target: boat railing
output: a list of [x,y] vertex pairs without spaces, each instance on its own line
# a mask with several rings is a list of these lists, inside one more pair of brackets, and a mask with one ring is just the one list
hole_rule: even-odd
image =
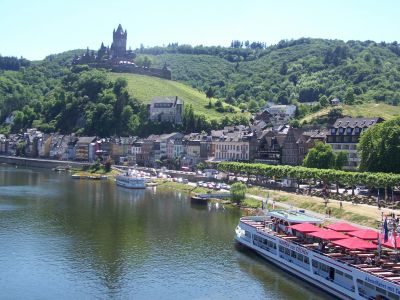
[[[394,284],[400,285],[400,275],[400,270],[394,270],[388,267],[387,269],[379,267],[382,272],[392,272],[394,276],[392,277],[399,277],[399,280],[391,280],[390,277],[386,277],[375,272],[369,271],[359,267],[355,264],[349,261],[354,261],[354,257],[348,254],[344,254],[344,257],[339,256],[335,257],[329,254],[339,253],[337,252],[325,253],[320,250],[315,248],[315,243],[311,244],[297,240],[291,238],[290,242],[296,245],[306,248],[306,249],[315,253],[326,257],[350,267],[355,268],[360,271],[368,275],[372,275],[385,281]],[[297,237],[293,235],[284,234],[280,234],[273,230],[268,225],[272,225],[272,222],[258,222],[251,219],[240,219],[243,223],[255,228],[257,232],[264,234],[272,235],[280,238],[285,240],[289,237]]]

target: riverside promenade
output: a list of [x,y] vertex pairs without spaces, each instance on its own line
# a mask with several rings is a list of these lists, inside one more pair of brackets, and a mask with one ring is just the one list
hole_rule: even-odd
[[[350,202],[342,202],[342,210],[360,214],[361,214],[367,217],[375,219],[377,223],[381,221],[382,217],[382,213],[385,215],[393,213],[400,216],[400,210],[396,209],[382,208],[380,209],[376,206],[365,204],[359,204],[355,205]],[[325,214],[320,213],[310,210],[297,207],[289,203],[283,202],[276,200],[275,203],[275,207],[286,209],[290,209],[303,210],[308,214],[325,220],[329,222],[346,222],[359,227],[370,228],[369,226],[365,226],[346,220],[334,217],[333,216],[329,217]],[[329,199],[328,207],[340,208],[340,201],[332,199]],[[323,199],[317,197],[311,196],[301,196],[306,197],[308,201],[317,202],[322,204]],[[246,198],[247,197],[255,200],[264,201],[267,199],[264,197],[258,196],[250,194],[246,194]],[[275,199],[272,197],[268,199],[268,203],[270,206]]]
[[0,156],[0,163],[21,166],[25,167],[42,168],[51,169],[59,167],[66,168],[70,168],[81,169],[86,166],[88,166],[91,164],[88,162],[78,162],[72,161],[52,160],[47,159],[29,158],[25,157],[5,156]]

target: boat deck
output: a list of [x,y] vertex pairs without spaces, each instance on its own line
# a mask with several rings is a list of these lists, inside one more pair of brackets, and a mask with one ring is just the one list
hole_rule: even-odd
[[319,243],[315,242],[296,236],[272,230],[269,226],[273,224],[272,220],[268,220],[256,221],[249,218],[242,218],[241,222],[255,228],[259,233],[280,238],[301,246],[330,258],[358,269],[369,274],[400,285],[400,262],[397,262],[397,253],[392,250],[383,250],[380,260],[371,263],[367,263],[367,258],[374,258],[376,255],[371,251],[362,250],[352,251],[347,250],[343,251],[344,248],[332,244],[328,244],[323,251],[319,250]]

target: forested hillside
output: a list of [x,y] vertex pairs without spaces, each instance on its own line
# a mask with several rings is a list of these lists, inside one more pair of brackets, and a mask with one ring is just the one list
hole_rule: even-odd
[[[304,118],[328,105],[328,100],[337,97],[352,107],[375,107],[364,103],[380,102],[398,106],[400,99],[400,46],[395,42],[388,44],[384,43],[314,39],[304,38],[292,41],[282,41],[275,45],[266,48],[264,43],[232,41],[231,47],[209,47],[172,44],[165,47],[141,48],[136,50],[139,63],[146,55],[153,67],[162,67],[166,62],[172,72],[173,80],[187,84],[200,92],[175,82],[166,83],[157,78],[141,78],[135,75],[111,74],[107,71],[89,70],[87,66],[70,66],[73,56],[85,50],[73,50],[49,56],[43,61],[30,62],[22,58],[0,57],[0,112],[1,132],[17,132],[33,125],[45,131],[58,131],[105,135],[110,134],[139,134],[154,133],[172,130],[208,130],[226,125],[246,122],[244,117],[235,116],[235,109],[227,104],[254,112],[268,101],[285,104],[294,102],[298,107],[298,118]],[[192,107],[188,106],[183,127],[166,126],[162,124],[149,124],[146,120],[144,103],[163,92],[168,93],[182,93],[182,97],[187,97]],[[9,116],[14,116],[14,124],[7,126],[4,122]],[[358,114],[371,115],[365,109],[353,110]],[[126,128],[120,125],[120,119],[130,125]],[[205,96],[217,98],[210,102]],[[107,129],[98,124],[109,124]],[[303,105],[313,101],[313,106]],[[119,77],[126,78],[120,82]]]
[[[238,49],[235,61],[228,61],[223,51],[217,53],[213,47],[210,51],[210,55],[205,55],[206,50],[200,51],[201,55],[187,54],[181,54],[189,51],[172,50],[165,46],[165,55],[158,46],[158,56],[152,56],[155,65],[160,66],[165,62],[171,67],[173,79],[185,82],[199,89],[206,90],[209,86],[214,87],[217,96],[225,99],[229,103],[250,105],[251,109],[255,106],[254,99],[258,107],[268,101],[272,101],[280,103],[319,101],[323,95],[329,98],[337,97],[351,104],[366,101],[379,101],[397,105],[400,100],[400,47],[396,42],[389,44],[370,41],[353,41],[345,42],[337,40],[309,39],[301,39],[294,41],[283,41],[276,45],[263,49]],[[239,56],[243,50],[251,51],[254,55]],[[151,49],[143,49],[142,53],[152,53]]]

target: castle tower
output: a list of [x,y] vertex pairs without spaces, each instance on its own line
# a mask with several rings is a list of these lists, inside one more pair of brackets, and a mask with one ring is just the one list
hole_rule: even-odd
[[118,30],[113,29],[113,42],[111,46],[111,53],[113,58],[123,58],[126,54],[127,33],[126,29],[125,31],[124,31],[120,23],[117,29]]

